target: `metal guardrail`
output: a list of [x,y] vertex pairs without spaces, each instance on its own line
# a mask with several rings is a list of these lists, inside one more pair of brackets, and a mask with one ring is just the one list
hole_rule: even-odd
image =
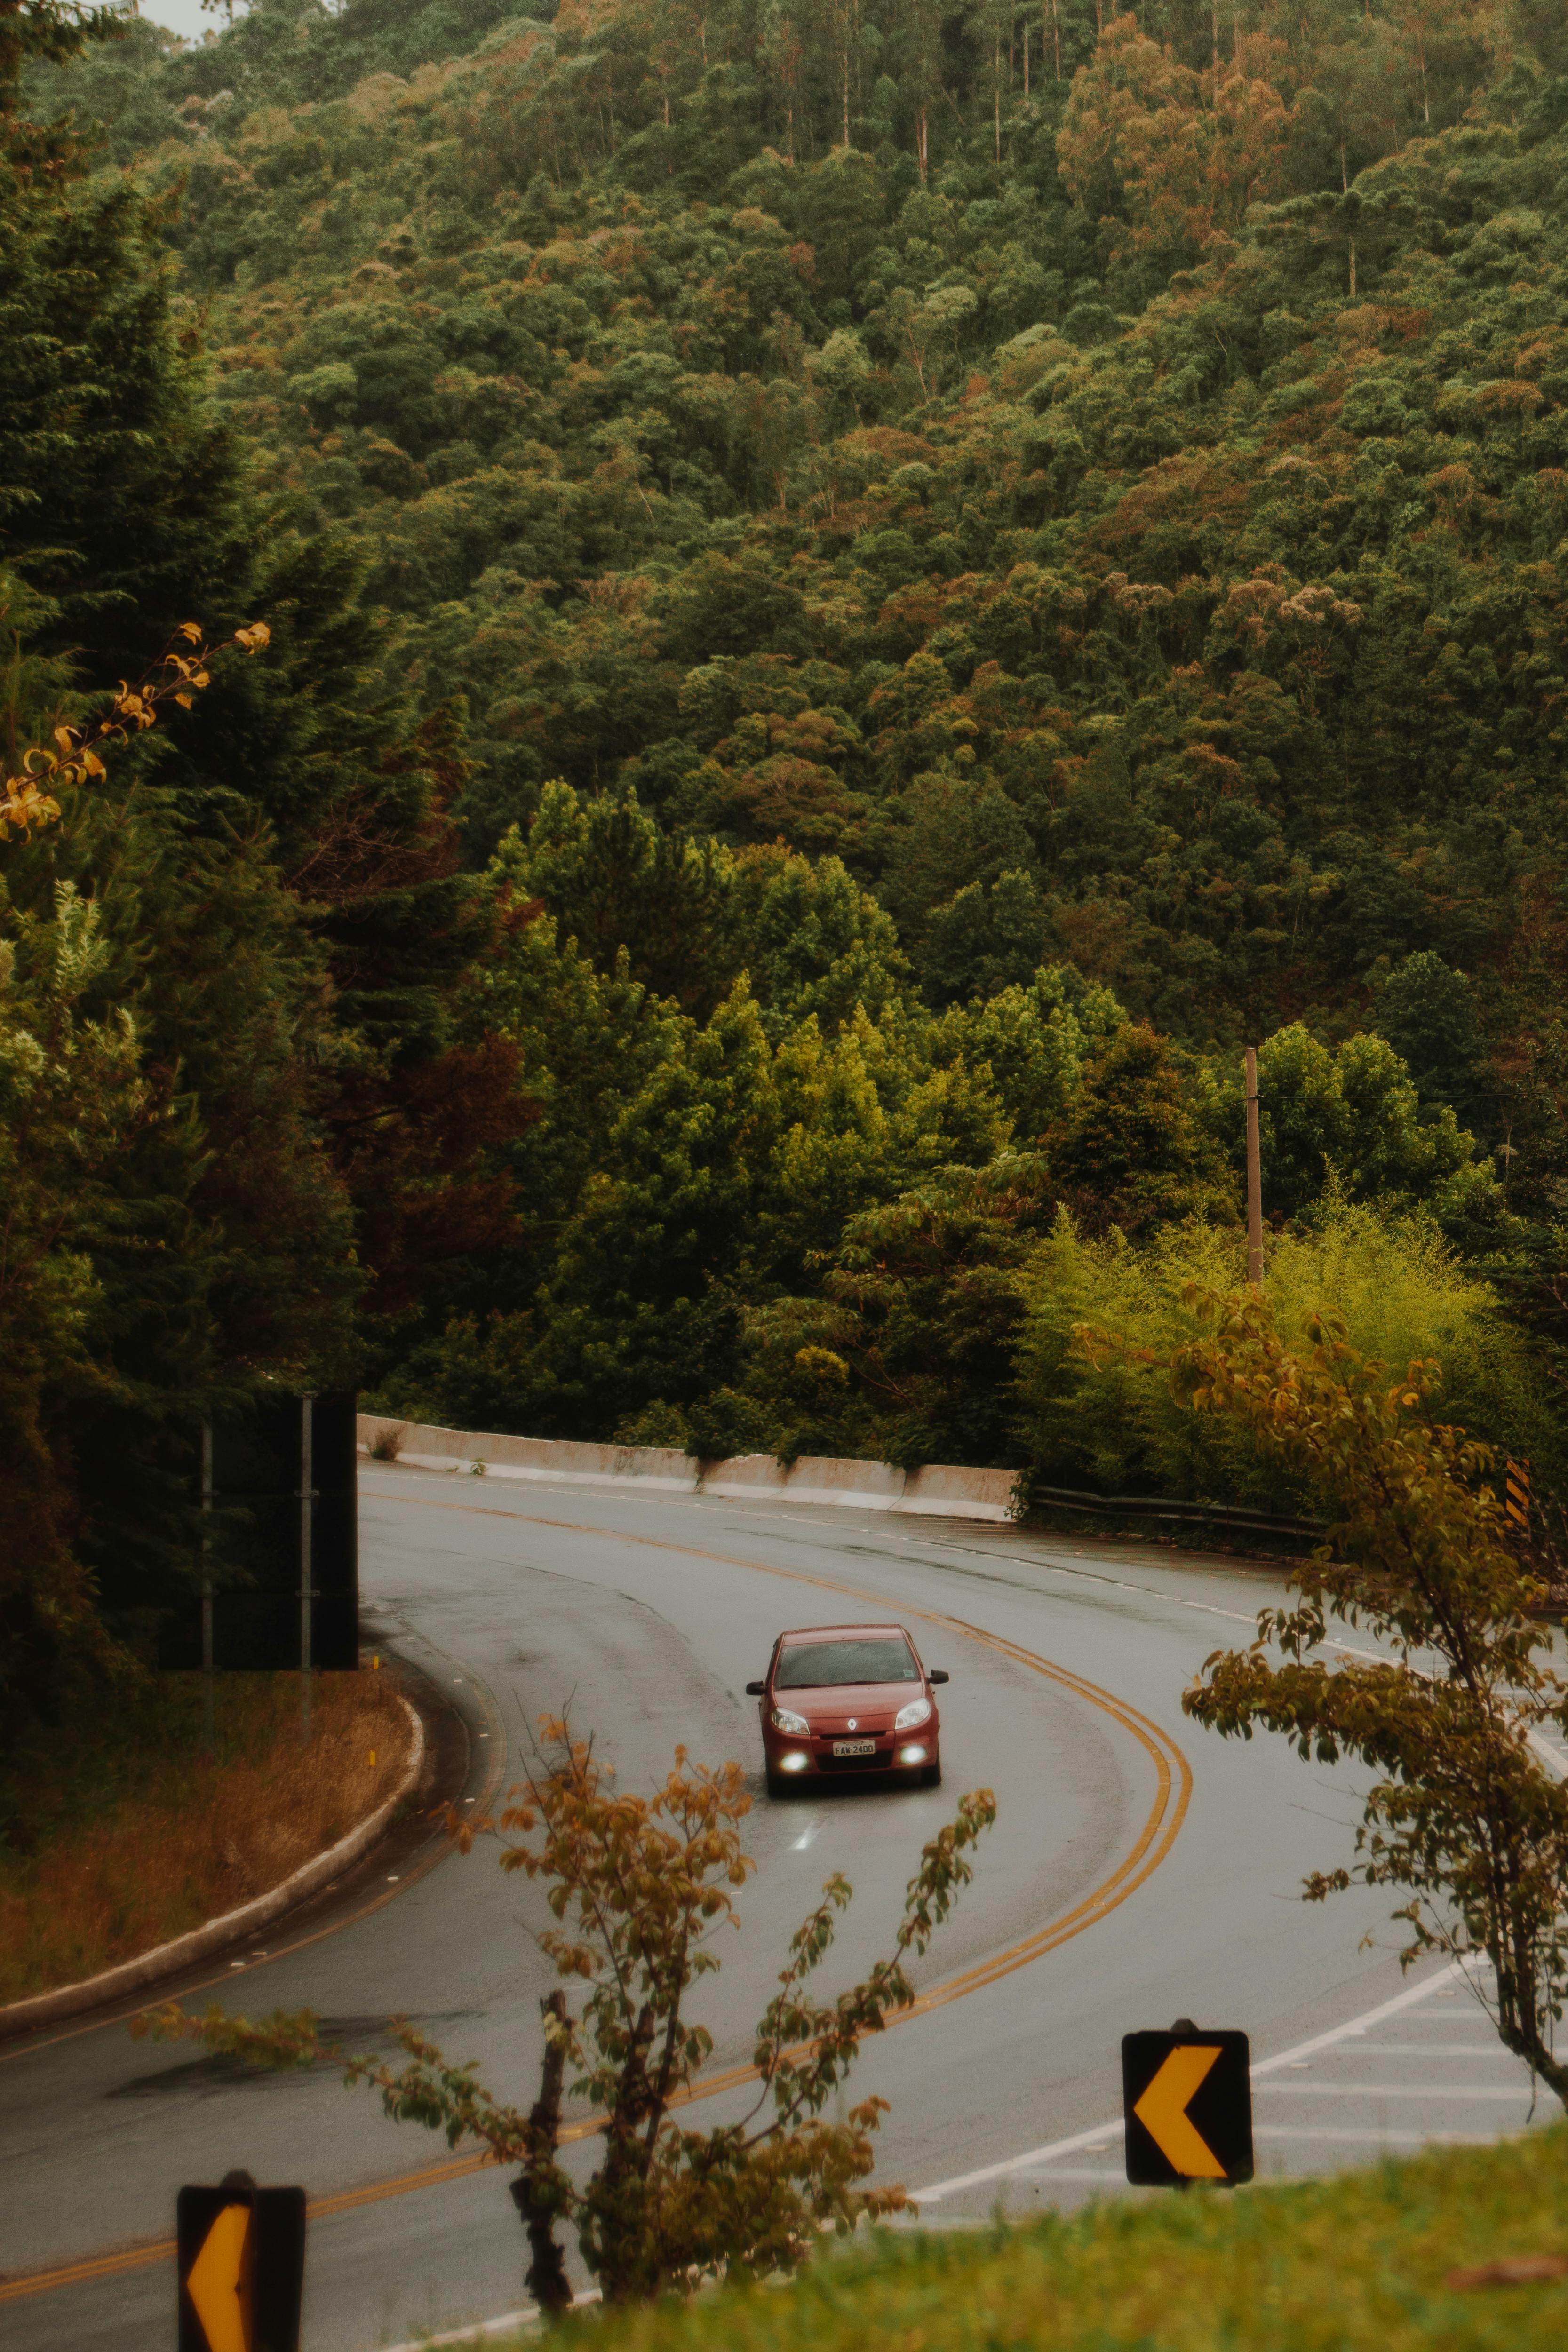
[[1280,1517],[1246,1507],[1212,1502],[1193,1502],[1163,1497],[1108,1496],[1030,1484],[1026,1489],[1028,1504],[1045,1504],[1106,1516],[1125,1516],[1191,1525],[1219,1525],[1245,1532],[1271,1534],[1319,1542],[1327,1533],[1326,1522]]

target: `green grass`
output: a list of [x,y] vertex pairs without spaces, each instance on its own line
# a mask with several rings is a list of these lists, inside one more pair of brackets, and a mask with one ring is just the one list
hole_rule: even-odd
[[1099,2204],[1072,2216],[968,2233],[889,2236],[822,2259],[784,2292],[730,2291],[569,2322],[558,2341],[588,2341],[603,2352],[999,2352],[1023,2346],[1082,2352],[1125,2347],[1149,2352],[1403,2352],[1416,2346],[1451,2352],[1563,2352],[1568,2346],[1568,2281],[1455,2290],[1444,2284],[1448,2272],[1518,2256],[1568,2253],[1568,2125],[1494,2147],[1435,2152],[1322,2181]]

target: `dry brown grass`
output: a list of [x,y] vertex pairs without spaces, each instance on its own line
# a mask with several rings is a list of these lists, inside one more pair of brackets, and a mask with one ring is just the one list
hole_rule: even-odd
[[340,1837],[395,1787],[406,1767],[413,1733],[391,1675],[368,1669],[315,1678],[310,1737],[301,1734],[298,1677],[289,1675],[216,1676],[215,1740],[209,1754],[202,1739],[198,1675],[156,1675],[92,1721],[62,1727],[52,1755],[34,1754],[13,1792],[11,1834],[0,1847],[0,2002],[82,1979],[231,1909],[273,1885]]

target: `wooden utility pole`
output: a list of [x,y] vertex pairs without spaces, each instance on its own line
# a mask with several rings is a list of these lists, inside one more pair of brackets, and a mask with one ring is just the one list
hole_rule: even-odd
[[1246,1126],[1248,1258],[1248,1283],[1255,1290],[1261,1287],[1263,1262],[1260,1155],[1257,1049],[1249,1046],[1246,1050]]

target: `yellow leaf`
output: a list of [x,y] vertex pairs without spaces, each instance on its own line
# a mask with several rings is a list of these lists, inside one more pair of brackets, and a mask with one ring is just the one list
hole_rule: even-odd
[[193,697],[189,692],[180,691],[173,698],[181,708],[189,709],[193,707]]
[[175,634],[194,643],[200,643],[202,633],[200,625],[193,622],[188,622],[180,625]]

